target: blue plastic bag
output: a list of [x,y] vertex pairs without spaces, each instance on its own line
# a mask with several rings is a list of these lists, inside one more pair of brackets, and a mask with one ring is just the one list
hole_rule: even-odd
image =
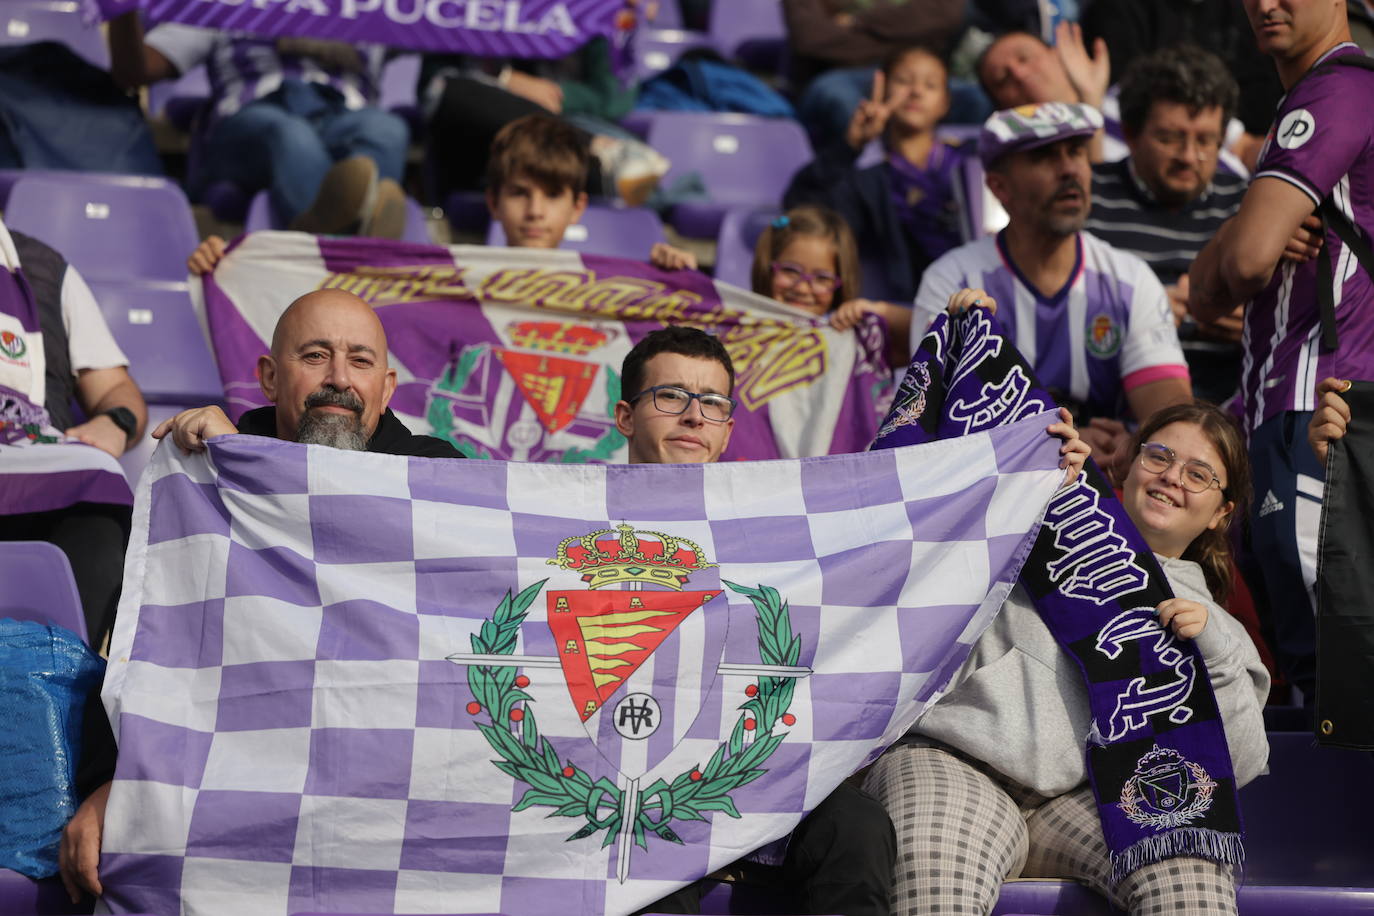
[[0,618],[0,865],[34,878],[49,877],[58,871],[58,848],[63,828],[73,815],[79,802],[75,782],[83,720],[89,691],[102,680],[105,664],[78,636],[65,628]]

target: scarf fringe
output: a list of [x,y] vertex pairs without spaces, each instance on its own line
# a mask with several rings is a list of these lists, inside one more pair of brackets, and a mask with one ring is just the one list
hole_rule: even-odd
[[1244,863],[1244,850],[1241,834],[1196,827],[1180,827],[1157,835],[1145,837],[1118,853],[1112,853],[1111,887],[1115,888],[1129,875],[1142,867],[1171,857],[1191,856],[1238,868]]

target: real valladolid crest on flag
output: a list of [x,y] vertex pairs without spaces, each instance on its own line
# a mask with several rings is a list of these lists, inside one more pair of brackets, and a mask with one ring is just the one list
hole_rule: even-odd
[[[1243,860],[1239,807],[1226,738],[1202,656],[1193,642],[1180,640],[1159,625],[1154,609],[1173,594],[1155,558],[1096,465],[1090,460],[1076,485],[1059,490],[1052,499],[1020,579],[1056,640],[1083,670],[1095,727],[1086,744],[1088,769],[1112,863],[1114,885],[1140,866],[1172,856],[1196,856],[1236,866]],[[1054,402],[992,316],[977,308],[956,319],[940,316],[920,345],[873,447],[895,447],[987,430],[1050,408]]]
[[646,334],[669,323],[697,326],[722,338],[736,368],[735,396],[739,403],[730,445],[722,461],[857,452],[870,443],[892,390],[882,331],[875,322],[845,333],[778,303],[689,271],[660,271],[642,262],[557,251],[461,246],[448,248],[365,239],[324,239],[297,233],[258,232],[236,243],[204,284],[204,308],[232,417],[264,402],[254,371],[279,315],[294,297],[324,286],[352,291],[373,305],[387,332],[391,362],[401,381],[391,407],[413,431],[444,437],[469,457],[572,463],[625,461],[625,440],[615,428],[613,406],[623,395],[619,373],[625,354]]
[[600,466],[422,459],[358,453],[247,436],[218,438],[199,456],[161,447],[141,480],[133,541],[104,693],[121,749],[105,822],[101,876],[113,912],[225,914],[313,911],[540,913],[630,913],[776,839],[905,731],[944,688],[1009,592],[1062,472],[1045,414],[985,432],[913,447],[805,459],[689,465]]

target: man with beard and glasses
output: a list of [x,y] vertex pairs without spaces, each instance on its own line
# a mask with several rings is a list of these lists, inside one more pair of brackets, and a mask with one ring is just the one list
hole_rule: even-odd
[[[1082,230],[1091,206],[1090,140],[1103,123],[1098,110],[1080,103],[1048,103],[997,112],[986,121],[977,144],[990,190],[1011,218],[1003,232],[957,247],[934,262],[924,274],[914,305],[934,319],[961,288],[984,291],[999,304],[996,314],[1040,378],[1070,410],[1096,461],[1110,472],[1130,465],[1129,435],[1122,420],[1144,421],[1159,408],[1191,400],[1189,376],[1163,286],[1141,258],[1114,248]],[[929,322],[913,320],[911,345],[914,350]]]
[[396,372],[389,367],[385,331],[371,306],[355,294],[329,288],[304,295],[288,306],[275,327],[270,354],[259,357],[258,372],[262,392],[276,406],[255,409],[243,415],[236,427],[217,405],[187,410],[161,424],[152,434],[159,439],[170,434],[177,445],[188,451],[203,450],[206,439],[235,432],[344,449],[423,457],[458,458],[462,455],[448,443],[430,436],[412,435],[387,406],[397,385]]

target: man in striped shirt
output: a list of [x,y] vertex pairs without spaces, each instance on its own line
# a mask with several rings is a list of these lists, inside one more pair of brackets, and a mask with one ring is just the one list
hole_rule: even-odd
[[1239,386],[1241,309],[1210,324],[1197,325],[1186,312],[1188,267],[1203,246],[1238,208],[1247,183],[1240,177],[1217,168],[1226,126],[1237,104],[1239,87],[1219,57],[1188,45],[1158,51],[1137,59],[1122,77],[1119,94],[1122,125],[1130,156],[1123,161],[1094,165],[1093,208],[1085,227],[1112,246],[1140,255],[1166,287],[1197,396],[1220,403],[1230,398]]
[[1201,321],[1212,321],[1246,301],[1242,394],[1254,468],[1256,506],[1251,521],[1254,552],[1259,557],[1268,601],[1274,612],[1279,664],[1311,702],[1315,677],[1315,594],[1317,534],[1325,472],[1304,440],[1319,379],[1374,379],[1374,280],[1348,248],[1329,230],[1320,244],[1327,248],[1333,273],[1327,289],[1334,303],[1335,347],[1323,341],[1318,260],[1300,262],[1282,258],[1291,238],[1324,200],[1368,239],[1374,224],[1374,122],[1368,110],[1374,95],[1374,72],[1338,60],[1363,53],[1351,41],[1344,0],[1244,0],[1260,48],[1273,57],[1286,93],[1260,155],[1257,171],[1238,212],[1205,247],[1190,270],[1189,310]]

